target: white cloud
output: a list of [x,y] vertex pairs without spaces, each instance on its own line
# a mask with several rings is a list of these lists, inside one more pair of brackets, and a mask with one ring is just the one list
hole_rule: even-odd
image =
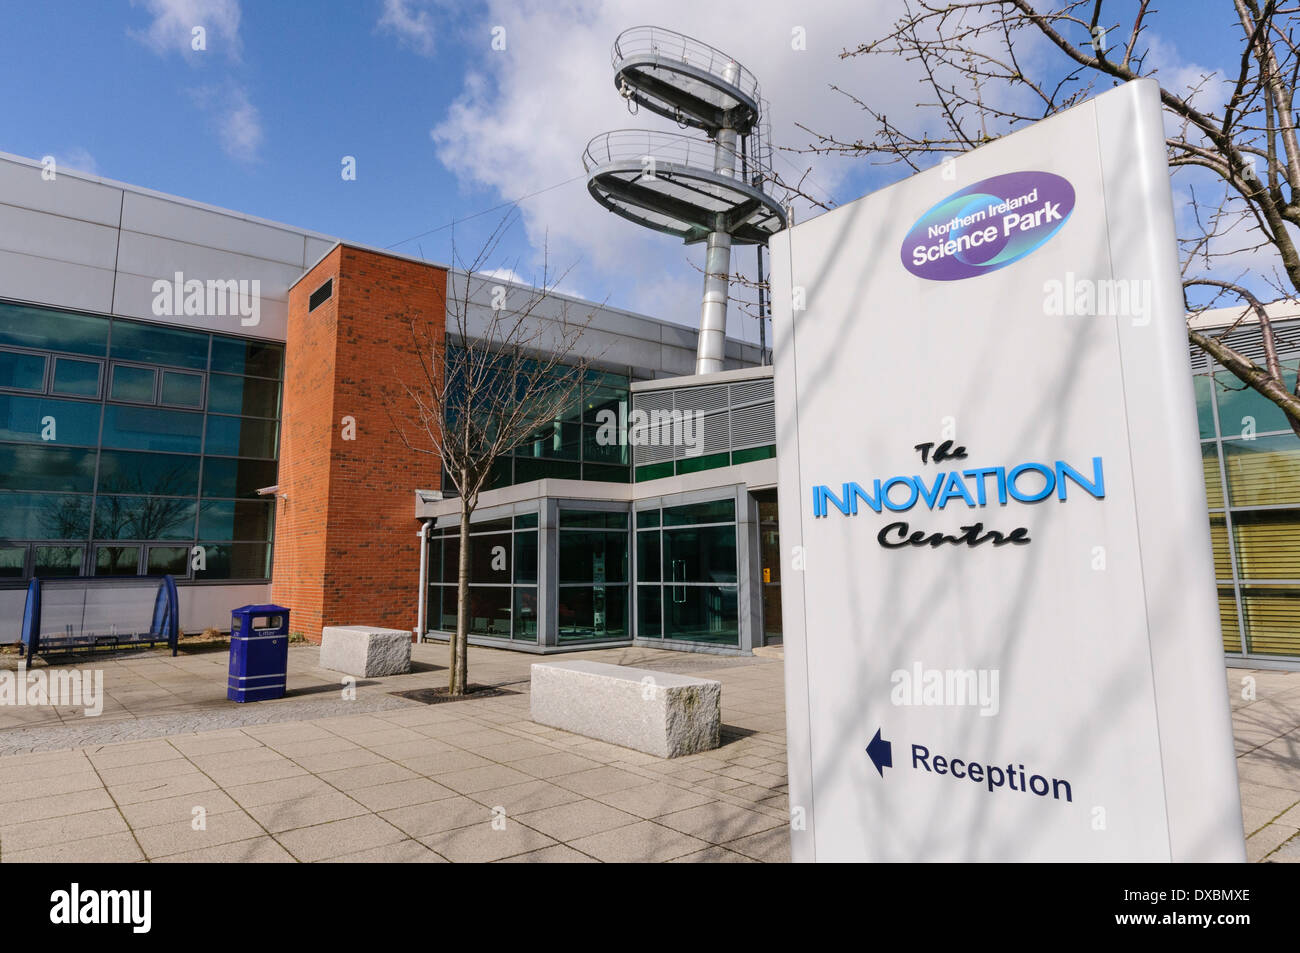
[[68,169],[96,176],[100,175],[96,160],[84,147],[74,146],[54,154],[58,169]]
[[[696,322],[702,277],[690,262],[702,265],[703,250],[637,226],[604,210],[588,196],[582,177],[581,152],[593,135],[629,126],[675,133],[675,123],[644,111],[633,118],[614,87],[610,50],[620,31],[647,20],[644,4],[625,0],[556,4],[538,0],[490,0],[476,30],[486,30],[483,24],[503,24],[510,42],[505,52],[494,52],[488,43],[469,57],[464,89],[432,133],[439,159],[464,183],[491,189],[511,200],[577,176],[578,180],[521,203],[521,215],[532,248],[539,251],[549,231],[552,261],[582,260],[575,276],[584,286],[617,288],[615,303],[688,324]],[[918,88],[898,78],[910,68],[898,61],[872,57],[839,59],[839,51],[883,34],[900,10],[898,3],[864,4],[857,0],[834,0],[792,8],[785,0],[753,0],[740,21],[735,6],[682,0],[662,0],[649,19],[698,38],[731,54],[756,75],[769,106],[774,142],[792,146],[805,146],[812,137],[794,124],[851,137],[868,134],[861,109],[827,87],[832,83],[869,99],[874,107],[890,114],[913,110]],[[844,161],[778,152],[774,163],[779,174],[794,181],[811,164],[808,190],[845,201],[855,195],[834,195],[849,169]],[[756,254],[746,246],[733,255],[733,267],[752,273]],[[755,323],[735,316],[728,332],[756,338]],[[806,33],[806,50],[792,49],[792,33],[798,27]]]
[[146,31],[128,31],[160,55],[177,52],[187,56],[198,55],[192,48],[193,32],[196,27],[202,27],[206,34],[205,41],[208,53],[220,48],[231,58],[238,58],[241,9],[238,0],[131,0],[133,6],[144,7],[154,18]]
[[232,158],[242,162],[256,161],[264,136],[260,112],[250,99],[246,90],[238,84],[228,83],[223,85],[204,87],[193,91],[194,100],[207,114],[223,151]]
[[416,0],[384,0],[382,14],[377,24],[379,31],[396,36],[400,42],[424,56],[432,56],[436,45],[436,35],[432,15]]

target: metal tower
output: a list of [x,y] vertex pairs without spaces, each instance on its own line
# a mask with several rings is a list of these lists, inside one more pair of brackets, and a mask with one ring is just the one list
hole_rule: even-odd
[[616,87],[632,109],[645,108],[688,129],[702,130],[705,135],[637,130],[616,130],[597,136],[587,146],[583,159],[591,195],[609,210],[643,226],[681,237],[687,245],[705,241],[707,250],[695,373],[708,373],[723,370],[731,246],[753,244],[763,248],[771,234],[786,227],[785,211],[762,187],[770,177],[770,151],[761,121],[763,105],[755,76],[723,52],[677,32],[643,25],[625,31],[615,41],[612,53]]

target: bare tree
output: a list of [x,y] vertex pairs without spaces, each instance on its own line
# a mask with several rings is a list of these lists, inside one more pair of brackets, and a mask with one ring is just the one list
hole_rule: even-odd
[[[460,501],[457,624],[450,646],[449,694],[462,696],[468,690],[467,643],[469,620],[470,523],[482,492],[489,484],[496,463],[541,429],[558,425],[558,417],[577,401],[592,358],[578,349],[594,313],[570,321],[569,302],[554,293],[569,272],[552,275],[545,255],[540,285],[532,289],[509,285],[484,272],[513,221],[513,211],[500,221],[471,260],[462,259],[454,243],[445,299],[446,337],[444,342],[442,316],[407,315],[420,363],[419,379],[401,387],[412,413],[405,421],[392,416],[394,427],[405,447],[436,458]],[[558,316],[546,315],[548,301],[555,304]]]
[[[1282,410],[1300,435],[1300,387],[1287,388],[1277,350],[1277,337],[1261,294],[1293,300],[1300,291],[1300,259],[1296,230],[1300,225],[1300,148],[1293,97],[1300,61],[1295,31],[1299,6],[1271,0],[1220,0],[1225,29],[1235,32],[1239,55],[1229,73],[1201,75],[1179,90],[1161,82],[1161,100],[1168,119],[1166,145],[1171,168],[1191,175],[1216,194],[1207,206],[1194,196],[1188,235],[1180,236],[1186,304],[1192,314],[1234,299],[1244,304],[1241,319],[1215,335],[1188,326],[1189,340]],[[1104,0],[1040,3],[1029,0],[971,0],[947,3],[903,0],[904,14],[878,39],[841,52],[842,59],[876,56],[904,59],[919,71],[927,99],[905,125],[874,107],[869,97],[831,86],[866,112],[875,133],[866,138],[841,138],[800,126],[814,138],[808,146],[787,151],[866,158],[885,164],[900,163],[914,171],[946,156],[964,152],[1088,99],[1101,87],[1158,75],[1145,34],[1156,13],[1149,0],[1129,0],[1120,13]],[[1225,342],[1226,335],[1251,314],[1259,321],[1266,359],[1262,367]],[[1273,268],[1233,270],[1233,256],[1262,251],[1274,255]],[[827,207],[795,182],[781,184],[815,205]],[[1031,76],[1029,62],[1047,63]]]

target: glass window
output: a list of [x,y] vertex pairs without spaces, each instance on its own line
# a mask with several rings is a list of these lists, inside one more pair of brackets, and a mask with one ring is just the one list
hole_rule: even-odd
[[593,531],[562,530],[559,535],[559,583],[621,583],[627,581],[627,540],[624,534]]
[[[1250,433],[1290,430],[1285,416],[1277,405],[1244,384],[1233,374],[1225,371],[1214,375],[1220,427],[1224,437],[1246,436]],[[1293,393],[1296,385],[1296,360],[1282,362],[1284,384],[1288,391]]]
[[67,352],[101,357],[106,354],[109,326],[108,318],[58,311],[52,309],[0,303],[0,343],[37,349]]
[[222,455],[269,458],[276,457],[277,425],[275,421],[233,417],[207,416],[206,452]]
[[80,575],[84,553],[84,547],[56,546],[39,546],[34,546],[34,556],[33,575],[37,577],[72,577]]
[[517,529],[534,527],[538,526],[538,513],[526,513],[514,516],[514,527]]
[[1220,508],[1224,506],[1221,476],[1219,466],[1219,455],[1216,442],[1212,441],[1202,442],[1203,473],[1207,496],[1208,506],[1212,509]]
[[514,591],[514,605],[512,621],[512,638],[516,640],[537,642],[537,591],[535,587],[516,587]]
[[202,550],[205,568],[201,570],[196,568],[193,574],[195,579],[269,579],[270,571],[271,547],[266,543],[238,542],[232,543],[203,541],[198,544]]
[[111,399],[141,403],[151,403],[155,402],[156,378],[156,369],[116,364],[112,368],[112,380],[110,394]]
[[511,634],[512,592],[511,587],[483,586],[471,585],[469,591],[469,625],[468,630],[470,634],[501,638],[509,638]]
[[1225,652],[1238,653],[1242,652],[1242,648],[1236,598],[1232,588],[1220,588],[1218,592],[1219,610],[1224,649]]
[[1213,406],[1213,395],[1214,385],[1212,379],[1209,375],[1196,375],[1194,379],[1194,388],[1196,401],[1198,422],[1202,439],[1216,437]]
[[10,351],[0,351],[0,387],[43,392],[45,384],[46,357],[42,356]]
[[208,380],[208,408],[211,412],[269,418],[278,417],[280,386],[277,381],[212,374]]
[[560,643],[585,640],[627,638],[627,585],[601,585],[597,586],[561,586],[557,589],[558,639]]
[[199,458],[193,456],[104,450],[100,456],[98,489],[100,493],[194,497],[198,492]]
[[163,370],[161,396],[161,403],[166,404],[198,408],[202,406],[203,379],[202,375]]
[[665,526],[671,526],[704,523],[735,522],[735,502],[734,497],[708,502],[668,507],[663,508],[663,522]]
[[13,546],[15,545],[0,544],[0,579],[14,580],[22,578],[25,571],[25,561],[27,549],[25,545]]
[[154,497],[100,496],[96,498],[95,511],[94,536],[98,539],[119,539],[140,540],[193,538],[196,503],[193,499]]
[[3,492],[0,496],[0,524],[6,537],[13,539],[84,539],[89,538],[91,502],[90,495],[68,495],[64,494]]
[[660,577],[660,535],[658,530],[637,532],[637,578],[639,582],[658,581]]
[[666,604],[666,637],[686,641],[732,645],[738,645],[738,607],[737,588],[733,586],[683,586],[664,586],[664,594],[668,596]]
[[103,365],[97,361],[85,361],[62,357],[57,357],[55,363],[55,371],[52,391],[57,394],[63,394],[75,396],[98,397],[100,393],[100,376]]
[[615,433],[613,441],[609,440],[610,434],[605,430],[591,426],[583,426],[583,458],[587,462],[610,465],[625,465],[629,462],[627,444],[619,441]]
[[[1233,529],[1239,575],[1244,579],[1300,579],[1300,510],[1247,510],[1232,513]],[[1216,565],[1220,554],[1217,544],[1215,550]],[[1230,572],[1221,575],[1231,576]]]
[[186,576],[190,558],[190,551],[188,547],[159,547],[155,546],[148,549],[146,564],[146,573],[153,575],[170,574],[174,576]]
[[643,510],[636,512],[636,524],[638,528],[657,527],[660,525],[660,509],[655,509]]
[[95,575],[134,575],[138,573],[141,546],[97,546],[95,556]]
[[1294,434],[1288,434],[1244,440],[1224,441],[1225,467],[1228,479],[1230,504],[1234,506],[1300,504],[1300,442]]
[[274,514],[273,503],[268,500],[244,501],[220,501],[204,500],[200,506],[199,535],[204,538],[226,540],[271,541]]
[[1288,656],[1300,656],[1300,591],[1294,587],[1272,586],[1254,586],[1242,588],[1242,612],[1245,620],[1248,650],[1252,653]]
[[203,417],[201,413],[115,405],[105,405],[102,443],[105,448],[147,450],[165,452],[200,453],[202,445]]
[[667,530],[663,531],[663,565],[664,581],[668,583],[694,582],[725,583],[736,583],[736,533],[734,525]]
[[621,530],[626,530],[628,523],[628,515],[626,511],[588,511],[560,510],[559,525],[563,528],[587,528]]
[[514,460],[514,483],[523,483],[543,479],[581,479],[581,464],[576,461],[543,460],[520,457]]
[[609,421],[617,426],[626,415],[629,398],[629,392],[626,387],[587,386],[584,397],[584,422],[588,424],[599,425]]
[[[71,492],[91,492],[94,482],[95,450],[79,450],[45,446],[0,444],[0,490],[33,490]],[[9,535],[4,528],[0,527],[0,534]]]
[[637,638],[662,638],[662,588],[656,585],[650,586],[641,585],[637,587]]
[[513,452],[516,457],[530,457],[578,460],[580,454],[579,444],[581,437],[581,430],[577,424],[552,421],[541,425],[515,447]]
[[228,373],[273,378],[280,378],[283,350],[280,345],[222,337],[213,335],[211,370]]
[[538,576],[538,535],[537,531],[516,533],[514,539],[514,583],[536,584]]
[[100,408],[99,403],[0,394],[0,440],[93,447],[98,443]]
[[111,356],[119,360],[135,362],[148,365],[164,365],[201,370],[207,369],[209,334],[152,324],[148,325],[116,320],[112,323]]
[[257,490],[276,485],[277,465],[275,461],[259,460],[245,460],[205,456],[203,460],[203,478],[202,493],[203,497],[257,498]]

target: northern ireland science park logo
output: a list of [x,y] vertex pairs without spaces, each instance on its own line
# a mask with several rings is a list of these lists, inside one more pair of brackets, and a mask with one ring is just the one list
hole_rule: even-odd
[[[881,526],[876,541],[886,549],[951,545],[1027,545],[1032,541],[1026,526],[1009,529],[987,529],[983,521],[963,522],[956,532],[934,531],[912,526],[910,512],[917,509],[942,514],[951,508],[971,510],[1055,501],[1064,504],[1073,493],[1101,500],[1106,496],[1102,457],[1095,456],[1078,467],[1063,459],[1023,462],[1018,464],[972,467],[960,462],[968,457],[966,448],[947,441],[914,445],[926,472],[875,478],[867,482],[847,481],[836,487],[824,484],[812,486],[813,518],[828,518],[833,511],[852,518],[867,510],[877,514],[909,514],[908,520],[896,520]],[[928,469],[929,464],[943,467],[937,471]]]
[[1037,171],[1021,171],[987,178],[957,192],[930,209],[910,228],[900,250],[903,266],[914,275],[927,280],[948,281],[964,279],[995,271],[1026,257],[1050,240],[1064,225],[1074,209],[1075,192],[1069,181],[1059,175]]

